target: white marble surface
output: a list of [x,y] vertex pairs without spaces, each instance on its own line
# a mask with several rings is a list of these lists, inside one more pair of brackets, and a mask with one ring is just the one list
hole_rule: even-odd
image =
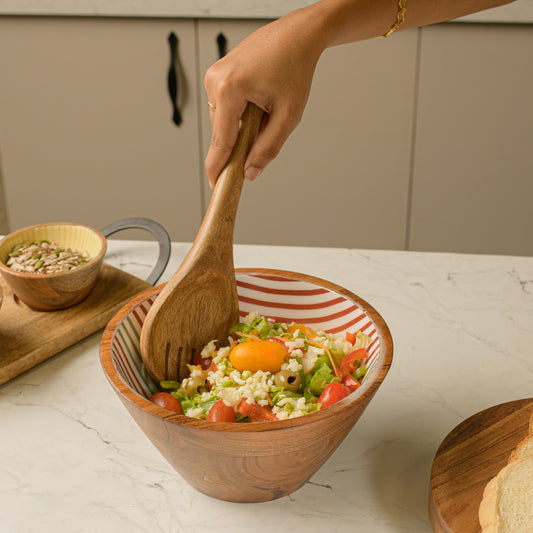
[[[35,15],[103,16],[162,17],[227,18],[277,18],[294,9],[314,3],[317,0],[0,0],[0,14]],[[502,6],[463,18],[467,22],[510,22],[529,23],[533,22],[533,0],[516,0],[511,4]]]
[[[389,323],[396,347],[391,371],[370,406],[337,451],[306,485],[286,498],[263,504],[237,504],[214,500],[195,491],[174,472],[131,419],[106,380],[98,362],[99,332],[0,387],[0,533],[111,532],[115,533],[292,531],[298,532],[429,532],[427,497],[432,460],[440,442],[462,420],[488,406],[533,395],[533,258],[455,255],[451,254],[250,246],[236,246],[235,264],[240,267],[272,267],[308,273],[343,285],[372,303]],[[112,241],[106,261],[145,278],[157,256],[154,243]],[[174,244],[171,262],[162,281],[167,280],[187,252],[188,244]]]

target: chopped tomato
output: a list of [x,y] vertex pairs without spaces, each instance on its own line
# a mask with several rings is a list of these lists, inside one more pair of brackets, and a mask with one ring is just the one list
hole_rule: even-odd
[[204,370],[206,370],[210,368],[212,361],[212,357],[202,357],[201,352],[196,352],[193,358],[192,364],[194,365],[198,365]]
[[342,384],[346,386],[352,390],[355,390],[361,386],[359,382],[351,374],[347,374],[342,380]]
[[[208,370],[211,372],[215,373],[217,371],[217,367],[216,363],[213,362],[212,361]],[[213,384],[207,378],[206,383],[206,385],[209,391],[213,388]]]
[[233,407],[226,405],[223,400],[219,400],[213,404],[209,411],[207,419],[208,421],[225,422],[235,422],[235,413]]
[[356,369],[355,361],[358,361],[367,357],[366,348],[360,348],[346,355],[341,362],[339,366],[339,373],[342,381],[343,377],[353,373]]
[[346,334],[346,341],[353,345],[354,344],[356,343],[357,337],[356,333],[352,333],[347,331]]
[[248,403],[244,398],[239,404],[238,408],[238,412],[244,416],[247,416],[251,420],[256,422],[271,421],[277,421],[278,419],[276,415],[272,411],[270,407],[260,405],[256,403]]
[[350,394],[352,391],[351,389],[341,383],[337,382],[330,382],[326,387],[319,397],[318,402],[321,406],[321,408],[324,408],[334,404],[341,400]]
[[269,337],[265,340],[281,343],[280,344],[286,348],[286,344],[288,340],[281,337]]

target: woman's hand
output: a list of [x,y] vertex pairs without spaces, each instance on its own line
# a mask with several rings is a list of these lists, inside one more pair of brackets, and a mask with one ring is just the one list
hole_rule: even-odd
[[240,117],[249,101],[266,111],[257,138],[250,151],[244,167],[245,177],[250,180],[255,179],[276,156],[290,134],[300,122],[308,97],[316,65],[324,46],[317,39],[312,29],[314,24],[306,10],[302,8],[261,28],[249,36],[207,71],[204,82],[209,101],[217,110],[209,109],[212,128],[212,137],[206,160],[206,169],[211,189],[215,184],[217,179],[230,155],[237,138]]
[[512,0],[468,0],[410,1],[400,26],[396,25],[402,4],[397,0],[321,0],[309,6],[293,11],[253,33],[207,71],[204,82],[209,102],[217,108],[209,112],[213,131],[205,167],[212,188],[229,157],[237,137],[240,118],[248,102],[252,102],[266,113],[256,139],[245,163],[245,176],[253,181],[277,155],[288,137],[300,121],[308,98],[314,72],[321,53],[328,47],[383,36],[391,27],[401,30],[456,18],[474,12],[510,2]]

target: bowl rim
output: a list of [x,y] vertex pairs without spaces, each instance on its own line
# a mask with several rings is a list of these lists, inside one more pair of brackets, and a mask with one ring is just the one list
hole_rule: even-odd
[[93,233],[99,238],[101,245],[100,249],[97,255],[91,258],[91,260],[73,270],[63,272],[49,273],[38,273],[20,272],[12,269],[0,260],[0,271],[5,272],[10,275],[12,275],[27,279],[44,279],[55,278],[75,273],[100,262],[107,252],[107,239],[101,232],[94,228],[84,224],[72,222],[47,222],[23,227],[13,231],[4,236],[0,241],[0,248],[8,240],[25,231],[32,230],[38,228],[52,226],[73,226],[83,228]]
[[178,414],[158,406],[132,389],[122,380],[113,364],[111,356],[111,346],[115,332],[131,310],[160,291],[164,284],[148,289],[125,304],[107,324],[100,342],[100,361],[105,375],[117,394],[133,406],[166,421],[203,430],[242,432],[271,431],[284,429],[303,425],[335,416],[347,410],[355,403],[365,404],[365,400],[373,395],[384,380],[391,366],[393,357],[393,342],[389,327],[374,307],[351,291],[326,280],[313,276],[285,270],[264,268],[235,268],[235,274],[252,274],[278,276],[309,282],[323,287],[350,299],[367,314],[376,328],[383,357],[379,362],[374,378],[367,387],[363,384],[360,394],[350,395],[327,408],[300,417],[271,422],[256,422],[248,424],[240,424],[224,422],[215,422],[189,417],[183,414]]

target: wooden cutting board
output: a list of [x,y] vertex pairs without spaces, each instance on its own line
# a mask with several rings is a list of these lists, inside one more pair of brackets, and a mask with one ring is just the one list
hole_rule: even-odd
[[429,512],[431,525],[435,533],[479,533],[481,529],[478,518],[478,510],[486,484],[507,464],[510,455],[519,442],[528,435],[530,418],[533,413],[533,397],[497,405],[481,411],[459,424],[443,441],[436,454],[432,467],[429,500]]
[[4,280],[0,277],[0,293],[4,294],[0,309],[0,384],[4,383],[104,327],[107,323],[122,306],[136,295],[150,288],[151,284],[104,263],[94,287],[88,297],[80,303],[70,308],[56,311],[35,311],[24,304],[11,292]]

